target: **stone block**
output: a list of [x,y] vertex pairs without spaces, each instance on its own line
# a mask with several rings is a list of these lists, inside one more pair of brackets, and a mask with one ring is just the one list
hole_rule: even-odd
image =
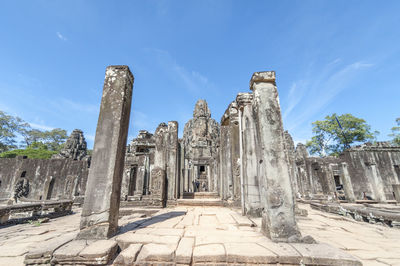
[[117,237],[116,239],[119,245],[122,250],[126,249],[130,244],[140,243],[141,244],[155,243],[160,244],[164,244],[174,246],[176,247],[178,245],[180,238],[179,236],[157,236],[146,234],[135,234],[131,232],[129,232],[124,234]]
[[231,214],[234,219],[239,226],[253,226],[255,225],[248,217],[240,215],[240,214],[234,212]]
[[74,240],[64,245],[58,249],[53,253],[53,258],[52,263],[58,263],[65,260],[70,260],[73,258],[77,257],[80,252],[88,245],[88,241],[84,240]]
[[219,263],[226,262],[226,258],[225,249],[223,245],[221,244],[210,244],[206,245],[196,246],[193,251],[193,263]]
[[333,247],[327,244],[305,244],[296,243],[292,244],[289,244],[293,247],[302,255],[302,263],[309,265],[326,265],[357,266],[361,266],[362,264],[358,259],[343,251],[339,249]]
[[279,263],[284,264],[295,264],[299,265],[302,258],[302,256],[290,245],[286,243],[275,243],[268,239],[265,239],[256,243],[260,245],[273,252],[277,254]]
[[116,241],[114,240],[100,240],[91,244],[86,247],[79,253],[79,257],[81,257],[83,261],[96,263],[97,264],[107,264],[111,259],[115,257],[116,254],[118,249],[118,245]]
[[137,262],[168,262],[173,262],[175,259],[175,249],[176,247],[174,246],[159,244],[150,243],[143,246],[137,258]]
[[44,242],[36,243],[34,247],[25,255],[25,259],[24,261],[27,265],[31,264],[46,263],[50,262],[54,251],[60,247],[71,241],[75,238],[77,234],[76,232],[71,232],[73,233],[68,233]]
[[193,247],[194,247],[195,239],[190,237],[183,237],[180,241],[176,251],[176,261],[177,263],[186,264],[190,264],[192,259]]
[[142,247],[142,244],[131,244],[131,245],[120,253],[114,261],[113,264],[114,265],[118,266],[119,265],[134,265],[134,264],[139,253]]
[[278,256],[274,253],[267,249],[262,246],[255,243],[225,243],[225,248],[227,255],[227,263],[250,264],[256,264],[263,263],[261,264],[272,263],[278,263]]

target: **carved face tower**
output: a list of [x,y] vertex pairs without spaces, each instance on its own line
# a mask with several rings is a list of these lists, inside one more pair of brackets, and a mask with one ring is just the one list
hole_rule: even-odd
[[[213,174],[215,171],[212,166],[217,156],[217,151],[219,135],[219,125],[215,120],[211,118],[211,113],[205,100],[198,100],[193,111],[193,118],[186,123],[183,136],[184,152],[186,176],[188,184],[193,187],[189,191],[211,191],[214,186],[210,183],[214,183]],[[196,182],[201,182],[197,186],[192,184],[196,184]]]

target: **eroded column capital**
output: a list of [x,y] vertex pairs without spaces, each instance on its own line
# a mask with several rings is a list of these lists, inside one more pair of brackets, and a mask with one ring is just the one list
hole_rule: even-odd
[[275,81],[276,77],[275,71],[265,71],[261,72],[257,72],[253,73],[252,77],[250,81],[250,90],[253,90],[253,87],[254,83],[271,83],[275,85]]
[[253,94],[251,93],[238,93],[237,97],[236,98],[236,102],[239,108],[243,108],[246,105],[250,105],[252,103],[253,99]]

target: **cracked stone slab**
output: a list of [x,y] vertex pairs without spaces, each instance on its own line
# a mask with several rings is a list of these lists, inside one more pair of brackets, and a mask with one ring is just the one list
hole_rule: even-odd
[[117,266],[121,265],[132,265],[135,263],[137,256],[139,253],[142,247],[142,244],[130,244],[129,247],[122,251],[113,262],[113,265]]
[[277,243],[273,242],[270,240],[265,238],[261,241],[257,242],[258,244],[275,253],[278,257],[278,262],[282,264],[300,264],[302,257],[299,252],[290,245],[286,243]]
[[78,232],[71,232],[73,233],[68,233],[55,238],[50,240],[39,243],[35,243],[31,250],[26,254],[24,262],[26,265],[33,264],[38,264],[49,263],[52,257],[54,251],[65,244],[73,240],[76,236]]
[[362,264],[358,259],[347,253],[337,248],[335,248],[327,244],[306,244],[294,243],[289,245],[293,246],[302,256],[302,263],[309,265],[330,265],[353,266],[361,266]]
[[176,261],[177,263],[186,264],[190,264],[190,263],[192,259],[193,247],[194,247],[195,239],[191,237],[183,237],[180,241],[176,251]]
[[255,243],[225,243],[225,248],[227,255],[227,262],[230,263],[251,264],[266,263],[278,263],[278,256],[274,253],[267,249],[262,246]]
[[84,240],[75,240],[66,244],[58,249],[53,253],[53,257],[51,262],[54,264],[61,263],[64,261],[71,261],[71,258],[76,258],[81,251],[89,244],[88,241]]
[[116,241],[114,240],[100,240],[91,244],[86,247],[79,253],[79,257],[84,261],[91,262],[98,264],[107,264],[111,259],[115,257],[116,254],[118,249],[118,245]]
[[116,239],[121,249],[123,250],[129,246],[131,244],[139,243],[140,244],[150,244],[148,243],[165,244],[170,245],[175,247],[178,245],[180,238],[179,236],[157,236],[146,234],[135,234],[131,232],[128,232],[117,237]]
[[224,246],[221,244],[210,244],[206,245],[196,246],[193,251],[193,263],[217,263],[226,262],[226,255]]
[[147,244],[143,246],[137,258],[137,262],[174,262],[175,258],[175,248],[174,246],[158,244],[150,243],[152,244]]

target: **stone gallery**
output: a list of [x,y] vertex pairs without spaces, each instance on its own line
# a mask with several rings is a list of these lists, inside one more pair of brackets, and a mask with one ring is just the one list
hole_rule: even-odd
[[161,122],[154,133],[143,130],[126,146],[133,91],[134,78],[127,66],[109,66],[106,72],[93,152],[91,156],[87,155],[86,143],[82,131],[74,130],[59,154],[48,160],[23,158],[0,159],[0,199],[4,206],[0,206],[1,223],[8,226],[17,221],[18,214],[29,212],[33,215],[48,214],[51,208],[55,213],[70,214],[72,203],[81,214],[79,226],[68,237],[57,236],[23,253],[25,265],[48,264],[113,265],[209,265],[222,264],[331,265],[362,265],[359,260],[338,248],[318,242],[310,235],[302,234],[297,220],[308,212],[297,205],[308,203],[315,209],[342,215],[364,222],[381,223],[391,227],[400,226],[400,212],[396,209],[386,208],[386,213],[371,205],[366,212],[362,203],[396,204],[400,199],[400,147],[391,147],[388,143],[366,144],[348,149],[338,157],[309,157],[304,145],[298,144],[296,149],[289,133],[284,129],[274,71],[255,72],[250,79],[249,92],[239,93],[229,105],[219,122],[213,119],[206,100],[198,100],[194,107],[193,116],[184,126],[182,139],[178,137],[179,124],[175,121]]

